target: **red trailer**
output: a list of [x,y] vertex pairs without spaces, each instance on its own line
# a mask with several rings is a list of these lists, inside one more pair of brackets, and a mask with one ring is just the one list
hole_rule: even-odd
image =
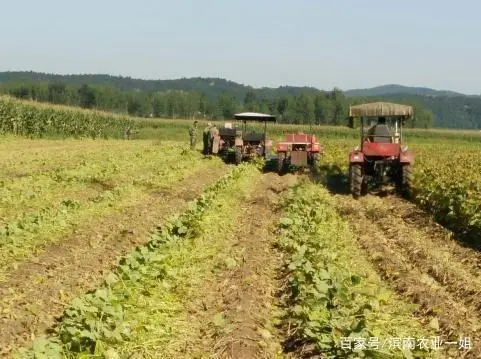
[[317,140],[314,134],[295,133],[297,134],[287,134],[283,140],[277,144],[277,172],[282,173],[288,165],[294,165],[298,167],[306,167],[310,166],[315,169],[319,160],[319,156],[323,153],[323,149]]

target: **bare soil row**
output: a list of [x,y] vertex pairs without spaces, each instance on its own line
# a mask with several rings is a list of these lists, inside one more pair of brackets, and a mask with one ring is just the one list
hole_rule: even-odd
[[424,212],[411,203],[394,196],[381,197],[369,194],[357,201],[350,196],[337,194],[336,199],[339,213],[348,220],[360,246],[365,251],[359,255],[367,255],[376,266],[377,270],[392,287],[408,301],[417,305],[416,313],[423,322],[436,328],[442,340],[456,342],[466,337],[472,341],[472,350],[466,351],[450,346],[446,353],[454,357],[481,358],[481,317],[479,313],[481,306],[478,299],[481,288],[481,281],[478,275],[481,259],[481,254],[472,249],[463,247],[451,233],[436,223]]

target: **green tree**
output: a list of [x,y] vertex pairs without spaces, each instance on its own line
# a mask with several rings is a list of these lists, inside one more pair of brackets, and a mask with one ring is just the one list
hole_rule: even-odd
[[127,103],[127,111],[129,115],[133,116],[144,117],[149,117],[152,113],[152,104],[149,100],[147,94],[140,94],[133,92],[128,94]]
[[414,115],[412,119],[408,119],[405,123],[405,127],[416,128],[428,128],[432,127],[434,121],[434,117],[432,111],[425,109],[421,106],[416,104],[413,109],[414,111]]
[[200,99],[201,97],[199,93],[195,92],[189,92],[188,94],[187,92],[186,104],[186,108],[187,112],[185,117],[194,117],[194,116],[199,110]]
[[315,114],[315,124],[329,124],[332,120],[332,112],[333,114],[332,104],[326,93],[323,92],[316,95],[314,100]]
[[281,116],[281,122],[285,122],[285,115],[289,105],[289,100],[287,96],[282,96],[277,102],[277,111]]
[[205,92],[203,92],[200,94],[199,101],[199,105],[198,107],[200,112],[205,116],[208,111],[208,104],[209,100]]
[[346,124],[348,112],[347,114],[347,102],[344,94],[339,88],[334,88],[331,92],[330,96],[332,103],[333,113],[332,124],[337,125]]
[[10,93],[15,97],[22,99],[26,99],[30,98],[30,90],[28,87],[24,86],[21,86],[17,88],[12,89]]
[[96,97],[95,93],[92,88],[90,88],[88,84],[83,84],[78,91],[78,93],[80,98],[79,102],[81,107],[86,108],[93,108],[96,104]]
[[67,102],[67,88],[65,84],[56,82],[54,83],[50,83],[48,86],[48,101],[52,103],[61,104],[66,104]]
[[176,118],[176,116],[178,116],[180,105],[180,98],[179,94],[175,91],[171,90],[167,91],[166,99],[167,109],[169,117]]
[[257,98],[255,92],[251,89],[249,89],[246,94],[244,98],[244,109],[248,111],[256,111],[257,109]]
[[238,108],[238,105],[234,97],[231,93],[225,92],[224,92],[219,96],[218,103],[218,107],[223,118],[225,119],[229,119],[233,118]]
[[293,115],[295,123],[311,123],[314,121],[315,109],[314,102],[311,96],[307,94],[303,93],[295,98],[295,102],[294,113]]
[[152,94],[151,103],[152,101],[153,116],[156,117],[167,117],[168,115],[167,106],[165,96],[162,92],[157,92]]
[[274,100],[266,101],[267,105],[268,112],[271,114],[276,114],[278,105],[278,103],[276,99],[272,99]]

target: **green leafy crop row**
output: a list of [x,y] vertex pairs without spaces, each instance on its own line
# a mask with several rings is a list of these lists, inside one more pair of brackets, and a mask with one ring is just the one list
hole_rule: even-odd
[[215,199],[219,192],[229,188],[230,184],[239,179],[245,172],[249,170],[250,166],[244,164],[239,166],[206,189],[200,197],[190,203],[188,210],[166,222],[158,231],[152,234],[151,239],[145,246],[139,247],[131,253],[120,260],[116,269],[106,277],[104,283],[97,288],[94,292],[88,293],[74,300],[69,308],[65,310],[59,326],[55,329],[55,334],[51,339],[41,338],[36,339],[31,350],[23,350],[18,354],[22,358],[59,358],[65,355],[78,353],[99,354],[103,352],[102,344],[113,345],[129,339],[131,324],[126,322],[124,315],[126,309],[123,305],[132,293],[128,290],[126,283],[140,283],[153,280],[161,280],[168,275],[169,267],[162,249],[165,244],[193,237],[202,231],[200,224],[204,214]]
[[468,236],[470,240],[475,241],[478,246],[481,232],[481,161],[479,161],[479,155],[481,148],[478,144],[468,145],[459,144],[455,146],[440,143],[420,148],[418,152],[419,160],[415,165],[415,182],[416,192],[415,201],[437,217],[437,219],[455,231]]
[[[406,305],[394,297],[392,293],[383,286],[380,279],[360,251],[347,224],[338,216],[331,198],[326,190],[317,185],[311,184],[298,187],[286,198],[284,216],[278,225],[280,233],[279,248],[287,254],[285,266],[287,281],[285,304],[286,308],[285,323],[289,330],[289,341],[297,343],[298,348],[304,348],[304,352],[310,347],[313,355],[322,354],[322,358],[339,358],[382,357],[387,354],[396,357],[411,357],[416,350],[397,350],[365,348],[343,347],[342,342],[349,338],[353,340],[360,338],[367,342],[370,338],[384,339],[422,335],[422,331]],[[416,355],[424,355],[419,350]]]

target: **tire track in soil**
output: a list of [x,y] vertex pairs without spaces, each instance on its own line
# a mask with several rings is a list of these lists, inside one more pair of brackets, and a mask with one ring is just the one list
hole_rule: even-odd
[[0,355],[9,356],[15,350],[30,343],[32,339],[54,325],[56,317],[60,316],[73,298],[98,286],[102,279],[116,264],[119,257],[128,253],[137,246],[145,244],[149,239],[149,233],[164,220],[175,213],[183,210],[206,186],[219,178],[228,171],[229,166],[218,166],[209,165],[189,175],[173,187],[151,193],[149,201],[127,208],[121,212],[97,219],[61,242],[47,246],[44,251],[32,260],[24,262],[15,270],[7,274],[7,279],[0,284]]
[[[447,230],[442,233],[440,226],[426,220],[422,221],[423,229],[417,227],[417,221],[406,222],[406,218],[414,218],[405,214],[410,210],[398,211],[405,204],[400,201],[395,202],[394,196],[390,201],[394,202],[388,207],[378,207],[382,210],[378,213],[381,217],[388,216],[388,212],[397,210],[394,218],[390,218],[389,221],[377,221],[380,227],[393,242],[399,252],[402,252],[405,257],[410,257],[413,264],[426,269],[427,273],[447,289],[458,302],[462,302],[470,312],[480,312],[481,304],[478,300],[481,289],[481,279],[475,273],[471,263],[463,260],[462,252],[472,260],[479,259],[474,251],[463,248]],[[390,226],[390,222],[394,223],[395,231]],[[436,234],[435,228],[439,229]]]
[[481,281],[474,274],[479,265],[481,255],[459,244],[453,237],[451,233],[433,221],[428,215],[411,203],[394,196],[384,198],[368,195],[356,201],[351,196],[335,195],[339,213],[348,219],[360,245],[375,264],[382,277],[390,283],[394,289],[409,301],[418,305],[415,314],[428,326],[432,318],[437,318],[439,323],[439,333],[443,339],[457,341],[460,336],[472,338],[473,346],[470,351],[461,351],[453,350],[450,354],[455,357],[481,358],[481,319],[478,313],[479,304],[476,298],[481,291]]
[[462,245],[462,241],[457,240],[452,232],[447,229],[433,220],[432,216],[425,212],[414,204],[396,197],[391,197],[393,215],[401,218],[409,228],[414,228],[421,231],[435,242],[437,246],[448,252],[460,263],[464,264],[471,274],[477,277],[481,269],[481,251]]
[[[280,341],[277,337],[272,322],[276,306],[276,293],[280,285],[277,278],[281,264],[280,253],[274,249],[275,236],[274,231],[280,214],[275,208],[281,193],[287,190],[289,186],[296,183],[299,178],[290,174],[281,177],[271,172],[261,176],[247,199],[234,229],[229,235],[232,239],[231,251],[225,255],[235,258],[236,264],[233,269],[224,268],[213,283],[209,283],[209,294],[203,298],[202,302],[192,304],[195,306],[193,319],[203,322],[198,336],[190,341],[195,351],[210,352],[210,358],[221,359],[241,359],[272,358],[281,348]],[[212,316],[221,313],[226,323],[231,325],[229,330],[218,329],[211,322]]]

